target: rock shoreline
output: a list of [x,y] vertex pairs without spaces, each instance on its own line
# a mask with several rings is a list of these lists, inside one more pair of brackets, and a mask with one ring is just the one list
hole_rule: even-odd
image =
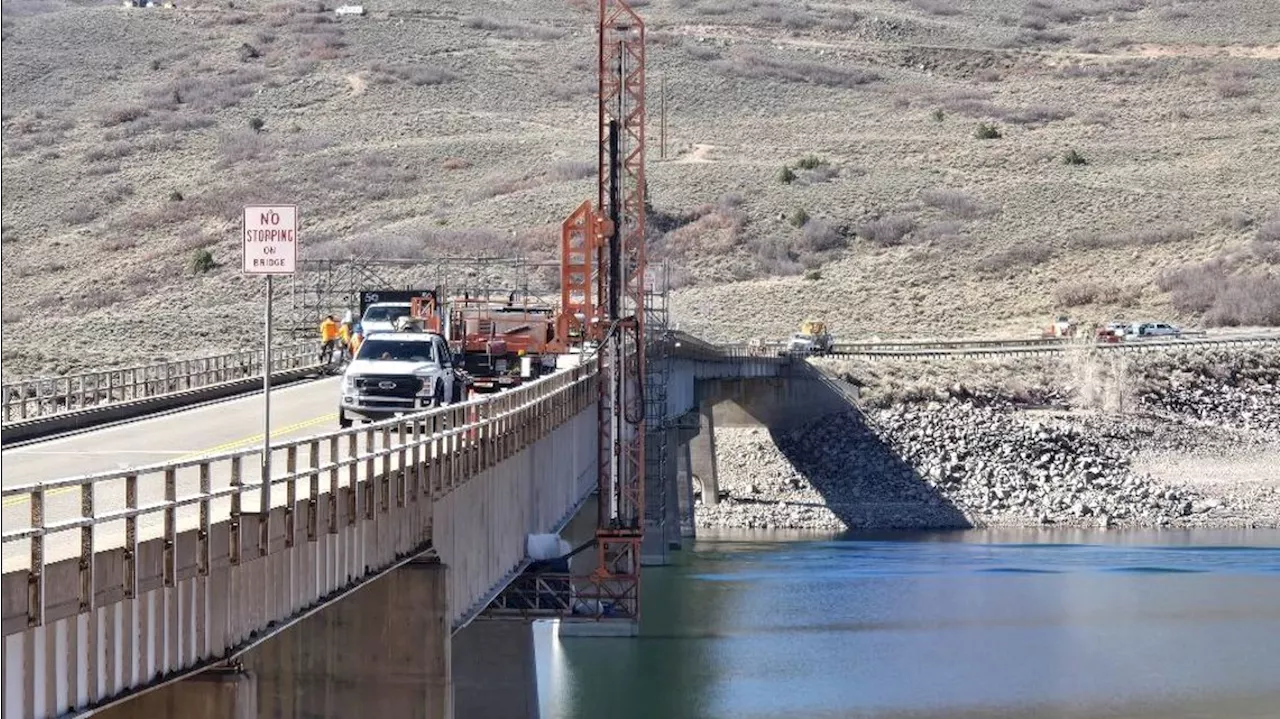
[[[1087,409],[1064,402],[1050,409],[1032,408],[996,393],[937,391],[929,401],[918,396],[823,418],[801,429],[776,434],[764,429],[721,429],[717,436],[720,488],[730,496],[715,506],[697,505],[696,523],[703,528],[843,530],[856,529],[926,529],[960,527],[1231,528],[1280,527],[1280,385],[1274,372],[1253,372],[1244,380],[1218,367],[1206,372],[1171,371],[1162,382],[1140,384],[1131,407],[1122,413]],[[1181,456],[1224,458],[1245,452],[1265,458],[1245,481],[1214,482],[1212,476],[1169,482],[1137,468],[1139,458]],[[1036,396],[1066,396],[1071,392],[1044,387]]]

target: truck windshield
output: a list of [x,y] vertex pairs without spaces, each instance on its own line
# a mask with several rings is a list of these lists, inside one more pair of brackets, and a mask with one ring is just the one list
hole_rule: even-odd
[[410,315],[410,308],[407,306],[403,307],[387,306],[380,307],[376,306],[367,309],[362,322],[388,322],[393,323],[401,317],[406,317]]
[[360,345],[356,359],[372,361],[428,362],[434,361],[433,343],[428,341],[402,341],[371,338]]

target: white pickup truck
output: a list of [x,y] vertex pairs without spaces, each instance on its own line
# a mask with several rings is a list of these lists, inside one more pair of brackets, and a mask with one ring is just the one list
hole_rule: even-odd
[[417,412],[451,403],[455,395],[455,376],[451,352],[443,335],[430,332],[380,332],[367,338],[360,346],[356,355],[348,365],[342,379],[338,415],[339,427],[350,428],[356,416],[370,422]]

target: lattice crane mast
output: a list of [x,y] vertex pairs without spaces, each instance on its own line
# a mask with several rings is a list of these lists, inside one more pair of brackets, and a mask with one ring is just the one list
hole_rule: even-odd
[[596,349],[593,359],[600,371],[597,563],[591,581],[604,613],[621,618],[639,619],[640,549],[644,525],[645,347],[644,338],[645,290],[645,25],[639,16],[622,0],[598,0],[598,193],[595,204],[586,200],[563,222],[561,244],[561,313],[557,322],[557,337],[574,339]]

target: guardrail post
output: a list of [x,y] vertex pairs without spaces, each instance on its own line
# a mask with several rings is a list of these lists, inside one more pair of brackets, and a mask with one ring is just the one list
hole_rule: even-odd
[[360,489],[358,481],[358,444],[359,438],[356,432],[352,431],[348,436],[348,471],[349,483],[347,496],[349,504],[348,519],[348,525],[352,526],[356,524],[358,513],[358,493]]
[[412,428],[413,441],[410,459],[410,470],[412,474],[412,481],[408,493],[409,501],[414,503],[418,502],[418,495],[422,490],[422,475],[423,469],[421,461],[422,452],[424,424],[423,419],[415,419]]
[[432,416],[430,420],[430,440],[428,456],[428,476],[429,490],[433,501],[443,494],[443,440],[441,433],[444,423],[444,412]]
[[391,486],[391,454],[390,450],[391,444],[390,427],[383,426],[379,433],[381,441],[382,457],[382,474],[379,481],[381,498],[379,507],[381,512],[386,513],[389,509]]
[[337,504],[340,496],[339,485],[339,470],[338,466],[339,456],[339,439],[337,435],[329,437],[329,456],[332,466],[330,472],[330,499],[328,503],[328,534],[334,534],[338,533]]
[[165,499],[164,520],[165,529],[164,548],[164,586],[169,587],[176,586],[176,509],[174,505],[176,501],[176,468],[170,467],[165,469],[165,480],[164,495]]
[[297,445],[291,445],[287,448],[286,457],[286,470],[287,474],[286,493],[286,504],[284,512],[285,548],[292,548],[294,544],[296,526],[294,509],[296,502]]
[[230,483],[232,488],[229,527],[230,555],[229,559],[232,566],[238,566],[242,558],[241,520],[242,512],[242,492],[243,484],[241,458],[234,455],[231,459],[231,474]]
[[307,518],[307,534],[308,542],[313,542],[317,540],[318,530],[318,515],[319,475],[320,460],[319,455],[319,440],[313,440],[310,444],[309,452],[311,469]]
[[407,434],[406,421],[402,419],[398,423],[397,432],[399,447],[398,457],[399,465],[396,482],[396,507],[405,507],[408,465],[407,464]]
[[124,574],[124,592],[126,598],[132,599],[137,597],[138,589],[137,558],[137,517],[136,512],[138,504],[137,491],[137,473],[131,473],[125,477],[125,492],[126,508],[130,511],[125,521]]
[[79,612],[85,612],[93,610],[95,588],[94,581],[94,528],[92,521],[94,514],[94,485],[90,483],[81,484],[81,518],[90,522],[81,527],[81,548],[79,565],[80,585],[80,601]]
[[365,518],[370,520],[375,517],[376,494],[375,470],[373,452],[376,445],[374,429],[368,429],[365,434],[366,474],[364,485],[365,507]]
[[32,529],[37,531],[30,539],[30,566],[28,572],[28,627],[37,627],[43,623],[44,613],[44,515],[45,491],[43,487],[38,487],[30,495],[31,506],[30,517]]
[[199,506],[199,528],[197,538],[198,548],[197,555],[197,570],[199,576],[208,576],[211,565],[210,530],[210,498],[211,486],[210,467],[208,462],[202,462],[199,466],[199,479],[201,499]]

